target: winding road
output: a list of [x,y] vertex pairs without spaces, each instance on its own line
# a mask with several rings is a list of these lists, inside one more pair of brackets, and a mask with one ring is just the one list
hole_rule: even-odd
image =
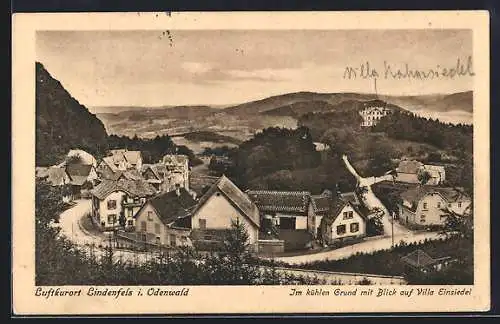
[[357,253],[371,253],[376,251],[390,249],[393,244],[397,244],[402,241],[406,243],[413,243],[422,242],[426,239],[431,240],[435,240],[443,237],[443,235],[435,232],[414,232],[395,222],[391,225],[391,218],[387,209],[372,191],[371,186],[375,183],[387,180],[392,180],[392,176],[388,175],[381,177],[361,177],[349,161],[346,155],[343,155],[343,160],[347,168],[357,180],[360,187],[366,187],[367,191],[364,195],[363,199],[369,209],[377,208],[383,211],[383,215],[382,219],[385,234],[382,236],[368,238],[363,242],[329,251],[312,254],[286,257],[278,257],[273,259],[291,264],[297,264],[325,260],[337,260],[349,257]]

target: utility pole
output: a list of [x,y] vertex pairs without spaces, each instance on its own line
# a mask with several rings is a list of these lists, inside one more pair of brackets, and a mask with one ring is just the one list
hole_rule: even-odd
[[394,212],[390,214],[391,216],[391,224],[392,240],[392,248],[394,248]]

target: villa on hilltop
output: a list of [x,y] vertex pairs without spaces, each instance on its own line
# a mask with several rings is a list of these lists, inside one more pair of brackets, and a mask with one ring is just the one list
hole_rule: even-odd
[[365,102],[363,109],[359,113],[363,119],[361,126],[364,127],[369,127],[374,126],[384,117],[390,114],[392,111],[391,109],[387,108],[387,104],[385,102],[378,100],[372,100],[374,101]]

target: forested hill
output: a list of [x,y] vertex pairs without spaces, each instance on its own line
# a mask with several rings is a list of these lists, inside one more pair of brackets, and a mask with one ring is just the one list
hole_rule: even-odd
[[71,148],[80,148],[97,155],[105,150],[107,143],[107,134],[103,123],[93,114],[88,111],[86,107],[82,105],[66,91],[59,81],[53,78],[41,63],[36,62],[36,165],[42,166],[47,165],[51,165],[60,162]]

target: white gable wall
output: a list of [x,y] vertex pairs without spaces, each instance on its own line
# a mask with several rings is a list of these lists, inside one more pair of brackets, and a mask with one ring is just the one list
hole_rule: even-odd
[[240,211],[233,206],[223,194],[218,191],[216,191],[192,217],[192,229],[200,229],[200,219],[206,219],[206,229],[231,229],[232,220],[236,220],[238,218],[244,224],[249,236],[250,243],[255,243],[258,239],[258,229],[246,216],[242,215]]
[[[108,215],[112,215],[112,214],[116,215],[116,219],[115,226],[119,226],[119,220],[120,214],[122,210],[122,206],[121,202],[126,193],[122,191],[116,191],[111,193],[104,199],[99,201],[99,225],[106,227],[112,227],[113,223],[108,222]],[[111,210],[108,209],[108,201],[115,200],[116,202],[116,208]]]
[[[366,235],[366,222],[350,205],[346,205],[340,212],[339,215],[332,224],[331,229],[332,239],[337,239],[347,237]],[[337,234],[337,226],[341,225],[345,225],[346,229],[345,233],[341,235]],[[343,217],[343,212],[353,211],[353,218],[344,220]],[[359,230],[355,232],[350,232],[350,224],[354,223],[358,223],[359,227]]]

